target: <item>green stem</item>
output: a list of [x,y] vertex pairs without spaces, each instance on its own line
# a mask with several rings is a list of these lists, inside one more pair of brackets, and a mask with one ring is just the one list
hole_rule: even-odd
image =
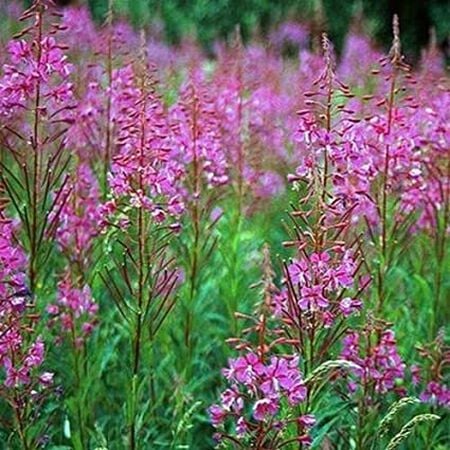
[[[39,194],[40,178],[41,154],[39,129],[40,121],[41,82],[38,78],[36,85],[36,89],[34,106],[33,133],[32,141],[33,159],[33,187],[31,207],[31,221],[30,250],[29,273],[30,292],[34,293],[36,285],[37,273],[37,247],[39,230],[38,229],[38,210]],[[40,8],[36,11],[37,31],[36,39],[37,43],[37,65],[40,66],[42,55],[42,12]]]
[[[146,228],[143,208],[141,205],[138,209],[137,227],[138,253],[138,281],[137,304],[137,309],[135,313],[135,321],[134,334],[132,340],[132,366],[131,389],[131,397],[129,400],[131,403],[131,409],[129,443],[130,450],[136,450],[137,446],[136,437],[137,430],[136,417],[136,409],[138,401],[138,380],[140,364],[142,340],[143,314],[146,264],[145,253]],[[139,166],[143,168],[144,164],[145,137],[146,133],[145,125],[146,121],[146,102],[142,101],[140,116],[140,136],[139,161]],[[138,182],[139,192],[144,193],[144,183],[142,171],[139,171]],[[140,86],[142,98],[145,99],[145,80],[143,73]]]
[[[86,409],[86,405],[84,403],[84,397],[81,391],[83,374],[83,366],[79,351],[77,347],[77,336],[74,324],[71,329],[72,347],[74,359],[75,386],[76,408],[76,412],[80,437],[82,448],[86,448],[86,438],[85,425],[83,415],[83,411],[87,410]],[[75,319],[72,313],[72,321],[74,322]]]
[[[384,303],[386,298],[385,285],[385,277],[389,267],[388,261],[386,261],[387,255],[387,242],[388,240],[387,231],[388,187],[389,183],[390,153],[390,145],[386,143],[384,159],[384,164],[382,180],[382,184],[381,215],[380,219],[381,231],[380,241],[381,255],[381,260],[379,261],[377,275],[378,284],[377,289],[377,306],[376,310],[378,314],[382,313]],[[395,96],[397,70],[394,69],[390,87],[388,106],[388,113],[386,137],[391,133]]]
[[192,125],[191,129],[193,146],[193,175],[192,173],[193,196],[191,214],[194,235],[193,238],[193,245],[190,271],[189,288],[189,300],[187,305],[187,313],[185,331],[185,344],[188,349],[188,358],[190,361],[192,354],[192,333],[194,317],[195,303],[197,292],[199,264],[200,224],[200,208],[199,202],[201,186],[200,173],[200,163],[197,152],[198,128],[198,103],[194,92],[193,98],[192,115]]
[[20,403],[17,395],[15,395],[14,402],[14,410],[17,430],[18,432],[22,447],[22,450],[29,450],[30,448],[26,435],[22,415],[18,405]]

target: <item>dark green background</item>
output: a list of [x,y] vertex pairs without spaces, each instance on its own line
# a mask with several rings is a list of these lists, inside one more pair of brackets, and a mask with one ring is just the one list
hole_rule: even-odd
[[[257,31],[264,33],[274,24],[289,17],[304,20],[315,20],[320,23],[318,12],[322,7],[324,24],[337,48],[341,48],[343,40],[352,18],[358,11],[363,11],[364,20],[363,25],[365,30],[373,35],[383,46],[388,47],[391,39],[391,18],[394,13],[398,13],[400,17],[404,51],[410,56],[418,56],[421,47],[427,45],[430,27],[435,27],[439,44],[443,47],[448,46],[448,39],[450,32],[450,0],[113,0],[115,10],[120,14],[126,15],[135,26],[142,26],[154,19],[162,20],[165,25],[166,38],[171,42],[177,42],[185,34],[195,34],[202,44],[209,47],[217,36],[223,38],[230,35],[236,24],[240,24],[244,38]],[[95,18],[100,21],[107,9],[108,0],[87,0]],[[75,3],[68,0],[60,0],[59,3]]]

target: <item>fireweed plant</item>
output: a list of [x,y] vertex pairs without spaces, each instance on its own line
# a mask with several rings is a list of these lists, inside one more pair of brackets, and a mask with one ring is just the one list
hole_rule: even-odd
[[86,7],[58,8],[49,0],[34,0],[24,13],[22,2],[0,0],[2,18],[0,75],[0,449],[74,448],[134,449],[221,448],[300,449],[310,448],[443,450],[449,446],[450,395],[448,313],[450,253],[448,249],[450,194],[450,90],[443,57],[432,38],[420,61],[409,66],[401,52],[399,22],[395,17],[393,46],[386,56],[364,32],[364,18],[360,16],[350,29],[342,55],[335,55],[331,42],[320,34],[326,27],[318,7],[313,23],[283,22],[266,37],[256,34],[244,45],[238,33],[227,42],[215,42],[207,55],[193,38],[183,38],[176,47],[164,43],[160,23],[148,25],[145,40],[121,17],[122,3],[109,1],[105,24],[94,24]]
[[1,107],[2,122],[1,133],[3,151],[1,176],[3,184],[22,224],[21,230],[23,246],[29,255],[27,265],[29,289],[33,294],[39,286],[53,248],[51,244],[56,231],[61,210],[69,191],[64,188],[68,180],[66,170],[71,157],[66,150],[66,132],[73,119],[71,112],[75,106],[70,75],[73,68],[64,52],[65,48],[56,41],[60,26],[56,24],[46,24],[44,19],[49,15],[59,15],[54,11],[48,11],[48,2],[36,1],[19,19],[30,23],[8,46],[9,60],[4,66],[0,86],[2,102]]
[[421,70],[417,83],[416,96],[418,105],[424,101],[427,96],[432,95],[431,107],[424,109],[416,107],[414,120],[416,124],[420,124],[420,146],[423,150],[414,160],[417,175],[414,179],[409,190],[404,196],[417,208],[417,200],[422,204],[421,213],[415,229],[424,231],[431,239],[436,267],[434,271],[434,302],[431,332],[431,338],[434,338],[438,330],[448,322],[448,316],[437,311],[442,311],[443,294],[443,278],[448,242],[448,233],[450,212],[450,167],[446,134],[447,130],[446,124],[449,120],[447,104],[449,100],[449,82],[438,74],[442,63],[437,56],[436,44],[431,34],[430,46],[424,54],[421,63]]
[[100,191],[97,181],[88,165],[80,162],[73,176],[64,189],[70,190],[60,214],[60,220],[56,235],[56,241],[66,264],[58,278],[56,301],[48,305],[46,309],[50,317],[48,325],[55,333],[55,345],[64,348],[63,344],[66,339],[73,357],[70,373],[74,377],[70,385],[73,389],[73,397],[68,397],[67,403],[70,411],[69,417],[76,417],[76,422],[71,424],[71,435],[73,444],[78,448],[84,448],[87,444],[87,433],[86,428],[88,421],[86,417],[89,413],[89,396],[87,395],[86,374],[89,370],[88,348],[86,343],[97,322],[98,305],[92,295],[90,286],[91,280],[89,274],[93,273],[93,261],[94,241],[99,232],[98,225],[102,218],[98,204],[100,200]]
[[2,384],[0,388],[0,399],[2,410],[2,420],[0,426],[0,438],[7,447],[34,449],[45,441],[46,424],[40,419],[40,414],[49,395],[53,384],[53,373],[44,371],[43,366],[45,354],[44,342],[38,331],[38,323],[41,317],[36,312],[32,296],[26,283],[26,255],[18,245],[16,236],[18,225],[5,214],[7,203],[1,191],[0,204],[0,297],[0,380]]
[[[144,50],[142,55],[130,69],[134,75],[129,80],[129,95],[121,106],[121,115],[119,119],[118,153],[113,159],[110,173],[111,199],[103,205],[107,230],[107,247],[112,263],[105,266],[101,276],[115,303],[122,319],[129,329],[130,351],[129,381],[127,387],[126,410],[126,423],[129,435],[128,445],[130,449],[140,448],[142,444],[139,435],[155,404],[157,392],[152,372],[150,381],[140,378],[142,364],[149,364],[155,367],[157,362],[150,358],[156,335],[175,303],[174,291],[180,275],[168,245],[173,234],[179,231],[180,225],[177,221],[184,208],[178,182],[183,170],[172,156],[168,121],[156,92],[150,69],[146,62]],[[150,395],[150,403],[143,396],[143,389],[149,381],[150,390],[145,396]]]
[[[299,410],[295,407],[307,399],[307,388],[299,367],[298,357],[288,357],[277,352],[277,346],[285,342],[279,331],[273,324],[272,304],[273,296],[278,293],[273,281],[275,274],[271,266],[269,250],[266,245],[264,252],[261,300],[258,304],[253,317],[236,313],[238,318],[249,320],[249,326],[243,330],[243,337],[229,339],[229,343],[233,344],[240,353],[238,357],[229,359],[227,367],[222,372],[230,386],[220,395],[220,404],[211,405],[209,412],[213,426],[219,429],[214,438],[224,446],[229,445],[239,448],[279,448],[287,446],[292,442],[309,442],[308,429],[316,422],[312,415],[299,416]],[[293,427],[295,438],[286,438],[285,430]],[[284,411],[284,420],[277,420],[277,415],[280,410]]]
[[[380,68],[373,69],[372,73],[381,77],[379,85],[380,94],[374,93],[375,106],[381,109],[368,120],[373,140],[367,135],[367,148],[373,155],[372,163],[376,171],[371,193],[375,206],[374,216],[365,215],[365,219],[376,253],[377,274],[375,279],[377,311],[380,315],[388,295],[386,284],[391,266],[395,265],[395,260],[407,247],[407,238],[413,215],[403,210],[404,203],[399,203],[399,183],[408,184],[415,175],[414,156],[416,149],[416,130],[410,125],[414,115],[410,113],[418,106],[413,95],[408,96],[408,87],[416,82],[411,76],[409,66],[405,63],[402,53],[398,18],[395,14],[393,22],[393,42],[389,55],[380,61]],[[371,100],[369,95],[363,99]]]
[[[230,47],[222,46],[218,47],[217,68],[213,75],[212,86],[219,123],[221,144],[229,167],[229,193],[223,203],[223,216],[218,225],[219,240],[218,247],[224,265],[222,278],[219,286],[231,332],[237,333],[238,322],[234,315],[239,302],[246,302],[249,283],[244,268],[251,264],[250,257],[256,252],[258,247],[248,230],[248,219],[260,209],[264,209],[264,202],[269,197],[279,195],[283,190],[283,181],[270,165],[269,171],[267,162],[277,150],[280,142],[272,136],[279,136],[279,128],[274,126],[275,107],[278,98],[262,83],[261,77],[270,79],[269,53],[255,47],[255,55],[250,55],[247,61],[239,29],[237,28]],[[259,66],[258,62],[261,57],[265,59],[264,68]],[[260,76],[254,76],[253,71]]]
[[[64,36],[72,45],[80,47],[82,43],[89,44],[87,48],[94,47],[95,54],[87,53],[83,47],[79,51],[86,67],[81,75],[85,77],[84,81],[78,85],[79,89],[77,95],[79,100],[76,114],[79,119],[71,128],[68,136],[70,143],[81,157],[102,174],[100,182],[103,196],[108,192],[108,182],[107,178],[111,163],[111,159],[115,152],[117,137],[117,122],[121,108],[121,100],[127,93],[129,73],[126,66],[121,68],[117,60],[126,60],[130,46],[136,42],[127,38],[127,30],[123,30],[120,26],[113,23],[113,5],[109,5],[107,16],[104,24],[97,34],[94,30],[77,30],[80,21],[86,20],[83,9],[79,10],[75,9],[72,14],[66,13],[64,17],[64,22],[71,31],[69,36]],[[78,31],[74,38],[73,31]],[[82,37],[81,33],[89,35]]]
[[[272,315],[278,318],[280,322],[278,334],[281,342],[293,346],[294,368],[299,371],[300,362],[305,374],[309,375],[329,359],[329,352],[345,330],[346,319],[359,311],[362,305],[359,296],[368,283],[362,279],[353,290],[361,264],[357,262],[360,256],[359,242],[356,238],[346,248],[346,242],[339,238],[349,226],[352,207],[347,209],[341,205],[339,199],[332,197],[327,188],[331,171],[328,150],[332,142],[337,148],[340,143],[331,140],[339,137],[332,134],[332,100],[335,79],[332,65],[330,44],[324,36],[325,64],[323,72],[315,83],[318,87],[317,93],[307,93],[311,97],[326,92],[326,103],[309,101],[325,110],[325,115],[321,110],[316,122],[313,110],[302,123],[298,135],[301,144],[311,148],[306,153],[310,158],[290,178],[291,182],[299,183],[304,179],[307,183],[306,195],[301,199],[299,208],[295,207],[289,215],[293,225],[291,238],[283,245],[296,248],[299,256],[283,264],[284,283],[282,289],[277,293],[273,287],[269,301]],[[301,433],[303,426],[307,429],[315,420],[309,414],[313,401],[314,390],[307,394],[305,388],[301,399],[304,403],[303,412],[310,422],[302,424],[300,417],[298,424],[299,435],[283,443],[282,427],[275,419],[279,411],[278,403],[272,398],[270,391],[260,402],[266,406],[265,412],[258,413],[259,403],[254,408],[254,418],[262,424],[266,419],[268,430],[278,430],[278,439],[257,438],[257,448],[280,448],[295,442],[299,445],[310,443],[310,439]],[[275,392],[283,385],[275,378],[266,382],[275,385]],[[218,408],[214,407],[211,413],[218,413]],[[325,145],[318,139],[328,139]],[[301,110],[300,115],[304,118],[306,113]],[[226,411],[230,410],[228,405],[223,405]],[[325,118],[323,126],[319,121]],[[342,86],[345,94],[348,89]],[[311,128],[314,134],[311,138]]]
[[186,316],[184,330],[184,341],[189,353],[193,351],[192,330],[196,325],[194,321],[199,302],[202,296],[201,289],[205,269],[216,246],[217,238],[214,233],[216,223],[220,220],[221,212],[215,209],[225,186],[229,182],[228,167],[220,138],[219,122],[212,99],[207,92],[208,85],[201,78],[201,74],[192,73],[186,86],[181,87],[179,101],[170,109],[170,116],[175,149],[178,154],[177,158],[185,169],[184,184],[184,202],[186,206],[185,223],[182,235],[186,240],[183,244],[185,279],[185,285],[188,290],[185,301]]
[[[230,330],[236,334],[238,325],[234,315],[243,290],[248,289],[248,285],[241,275],[241,267],[246,264],[245,258],[246,254],[251,251],[251,245],[243,239],[245,231],[244,215],[248,205],[248,195],[250,179],[246,176],[248,173],[247,146],[249,134],[249,117],[248,102],[244,74],[243,47],[239,29],[236,29],[231,48],[220,48],[217,61],[218,67],[213,76],[213,93],[221,132],[220,137],[230,171],[230,183],[231,191],[228,196],[222,220],[219,224],[219,233],[226,235],[228,239],[220,239],[218,248],[221,254],[224,266],[223,279],[223,284],[220,288],[220,293],[224,300],[224,304],[228,318]],[[225,226],[227,231],[222,231]]]

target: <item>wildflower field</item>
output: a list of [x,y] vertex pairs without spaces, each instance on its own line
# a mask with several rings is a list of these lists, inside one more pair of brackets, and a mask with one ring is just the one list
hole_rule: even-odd
[[411,67],[402,53],[399,17],[394,16],[391,50],[380,49],[357,27],[351,27],[339,56],[327,35],[303,23],[285,21],[263,37],[256,35],[244,44],[238,30],[228,41],[216,42],[209,53],[190,38],[173,47],[166,44],[157,28],[139,33],[110,10],[104,24],[95,24],[85,7],[58,9],[48,0],[35,0],[29,10],[12,1],[0,1],[0,366],[0,450],[101,450],[202,449],[445,450],[450,448],[450,85],[444,57],[433,40]]

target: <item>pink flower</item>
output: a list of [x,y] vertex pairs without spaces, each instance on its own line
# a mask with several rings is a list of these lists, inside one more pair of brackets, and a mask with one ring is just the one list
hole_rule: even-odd
[[6,377],[4,383],[5,386],[9,388],[15,388],[22,384],[29,384],[30,381],[29,368],[25,367],[16,368],[14,367],[10,358],[4,358],[3,363],[4,368],[6,372]]
[[239,413],[243,407],[243,400],[237,387],[238,386],[232,386],[232,388],[224,391],[221,395],[221,403],[223,407],[226,411],[231,411]]
[[86,284],[81,288],[74,286],[72,281],[70,272],[66,271],[58,284],[57,304],[52,304],[47,306],[47,311],[53,316],[50,320],[50,325],[59,323],[62,331],[66,333],[82,333],[78,337],[80,345],[85,337],[91,334],[97,322],[98,305],[92,297],[90,289]]
[[291,385],[287,391],[288,393],[288,400],[291,405],[296,405],[302,402],[306,399],[307,393],[307,389],[305,384],[299,379],[293,379]]
[[253,416],[257,421],[261,421],[265,420],[269,416],[274,416],[277,414],[279,407],[278,403],[275,399],[269,398],[264,398],[259,400],[254,404],[253,409]]
[[403,379],[405,374],[405,365],[397,352],[395,336],[392,330],[385,330],[378,339],[375,345],[367,340],[372,338],[365,335],[363,340],[356,331],[349,332],[343,341],[343,349],[341,353],[341,357],[357,364],[361,368],[353,370],[359,384],[370,383],[374,385],[376,391],[380,393],[384,393],[394,389],[397,381]]
[[294,259],[288,267],[289,275],[292,283],[296,284],[305,285],[312,278],[309,272],[309,268],[308,263],[305,259],[299,260]]
[[356,265],[354,261],[352,256],[346,252],[343,259],[341,264],[336,268],[329,271],[330,278],[333,280],[336,287],[340,286],[341,287],[347,288],[353,285],[354,281],[354,274],[356,270]]
[[99,225],[102,219],[103,211],[99,208],[100,198],[100,193],[98,183],[94,176],[92,171],[87,164],[82,163],[77,167],[75,175],[72,182],[68,185],[59,197],[58,205],[61,209],[59,215],[59,224],[56,236],[57,241],[61,249],[74,260],[81,264],[87,264],[94,238],[98,235],[101,229]]
[[282,317],[284,311],[286,311],[287,305],[287,291],[284,289],[277,293],[272,297],[272,304],[273,314],[277,317]]
[[304,415],[299,417],[297,420],[300,425],[301,426],[306,429],[309,429],[314,426],[316,422],[316,418],[313,415],[309,414],[308,415]]
[[316,310],[322,308],[327,308],[329,304],[328,300],[324,297],[323,292],[323,287],[319,285],[315,285],[311,287],[304,286],[306,287],[301,288],[301,297],[299,301],[299,305],[302,310]]
[[49,372],[45,372],[40,375],[39,380],[42,386],[47,387],[51,386],[53,383],[54,374]]
[[72,71],[72,67],[54,37],[44,36],[38,44],[32,46],[24,39],[11,41],[8,46],[9,57],[12,65],[5,64],[3,68],[3,75],[0,79],[0,115],[10,117],[14,114],[20,114],[34,99],[36,90],[38,86],[43,97],[47,99],[46,108],[39,111],[43,117],[53,113],[60,119],[67,120],[71,118],[70,109],[73,105],[73,85],[69,81],[69,77]]
[[412,365],[410,369],[411,373],[412,380],[412,384],[416,386],[417,385],[418,385],[421,379],[421,375],[420,373],[421,371],[418,365]]
[[283,358],[272,357],[269,366],[266,366],[263,378],[259,388],[266,397],[273,397],[279,395],[283,392],[286,394],[290,404],[294,405],[303,401],[306,397],[306,388],[304,384],[299,370],[298,369],[298,359],[287,360]]
[[211,422],[214,427],[217,427],[222,424],[226,416],[226,414],[225,410],[218,405],[212,405],[208,410]]
[[335,322],[335,315],[328,310],[326,310],[321,312],[321,316],[324,328],[327,329],[331,328]]
[[350,297],[346,297],[340,301],[339,306],[340,309],[344,317],[348,317],[362,308],[362,302],[356,299],[354,299]]
[[450,408],[450,389],[443,384],[435,381],[430,381],[427,385],[424,391],[420,396],[420,400],[426,403],[445,407]]
[[[132,65],[121,68],[114,72],[113,91],[117,93],[114,99],[114,118],[117,130],[117,151],[114,155],[108,180],[116,205],[125,204],[129,207],[121,209],[121,216],[131,209],[142,208],[150,212],[155,223],[165,222],[170,216],[177,219],[183,211],[181,181],[184,175],[184,167],[176,160],[176,150],[171,128],[161,100],[154,92],[150,95],[141,89]],[[112,216],[108,221],[112,221]]]
[[304,434],[298,438],[298,442],[305,446],[310,446],[312,443],[312,439],[310,435],[306,434]]
[[264,366],[260,361],[258,356],[254,353],[249,353],[243,357],[240,357],[234,360],[232,359],[229,360],[229,369],[224,369],[223,372],[226,378],[230,380],[234,380],[240,383],[251,384],[255,380],[257,376],[261,375],[264,371]]
[[330,261],[330,256],[327,252],[323,252],[321,253],[313,253],[310,257],[311,263],[316,267],[319,272],[324,272],[328,268]]
[[236,423],[236,432],[238,436],[244,436],[248,431],[248,425],[244,417],[239,417]]
[[220,186],[228,183],[228,167],[220,138],[221,133],[220,124],[210,93],[210,87],[198,72],[191,74],[187,83],[181,90],[179,102],[170,109],[170,121],[175,147],[174,152],[176,159],[186,166],[188,177],[190,170],[196,171],[192,176],[200,176],[208,187]]
[[41,338],[38,338],[32,345],[28,351],[28,353],[24,361],[24,367],[31,368],[39,366],[42,364],[44,357],[44,344]]

